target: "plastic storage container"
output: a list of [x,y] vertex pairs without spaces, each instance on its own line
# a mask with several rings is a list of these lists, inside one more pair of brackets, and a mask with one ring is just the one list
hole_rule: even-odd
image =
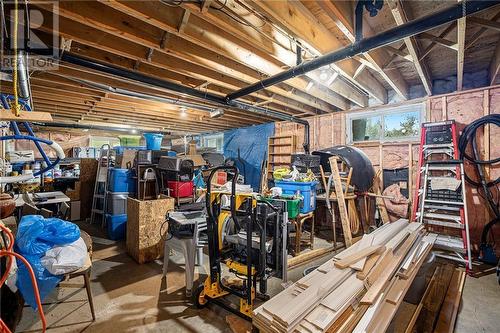
[[288,195],[293,195],[300,194],[303,198],[303,204],[300,210],[301,213],[305,214],[315,210],[316,206],[316,188],[317,182],[295,182],[279,181],[275,181],[275,186],[282,188],[283,194]]
[[126,192],[121,193],[119,192],[109,192],[107,198],[107,213],[111,214],[112,215],[118,215],[127,214],[127,201],[128,193]]
[[146,141],[146,146],[148,150],[160,150],[161,148],[162,140],[163,138],[163,134],[155,133],[144,133],[143,135]]
[[126,169],[114,168],[110,170],[109,185],[109,191],[112,192],[130,192],[129,189],[129,184],[131,176],[130,170]]
[[169,181],[168,180],[167,185],[170,190],[170,196],[176,198],[180,198],[189,197],[193,195],[193,191],[194,185],[193,181],[182,182],[180,181]]
[[120,145],[123,146],[127,147],[134,146],[139,146],[140,144],[141,136],[137,135],[122,135],[120,136],[119,137],[120,141]]
[[[300,211],[300,205],[302,200],[300,199],[293,199],[292,197],[286,198],[288,197],[280,197],[276,199],[279,200],[284,200],[287,202],[287,206],[288,218],[291,219],[295,218],[299,213]],[[264,200],[272,203],[275,199],[268,198],[264,198]]]
[[126,214],[118,215],[111,215],[107,214],[106,217],[108,238],[116,241],[125,239],[126,235],[126,230],[127,216]]
[[116,146],[112,148],[116,151],[116,154],[121,155],[123,155],[125,149],[126,150],[145,150],[146,148],[146,146]]

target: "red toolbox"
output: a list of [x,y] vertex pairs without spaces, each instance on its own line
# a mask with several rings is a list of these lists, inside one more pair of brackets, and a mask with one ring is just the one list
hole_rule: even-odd
[[168,180],[167,185],[170,190],[170,196],[176,198],[180,198],[189,197],[193,195],[193,191],[194,185],[193,181],[169,181]]

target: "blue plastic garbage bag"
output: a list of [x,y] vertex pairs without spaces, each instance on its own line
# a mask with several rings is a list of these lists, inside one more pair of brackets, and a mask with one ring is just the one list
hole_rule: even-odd
[[[23,256],[30,264],[35,274],[41,299],[43,300],[57,285],[62,280],[62,276],[57,276],[53,275],[45,269],[41,263],[41,259],[45,254],[46,251],[57,245],[64,245],[74,242],[80,238],[80,230],[78,226],[72,223],[56,218],[45,218],[39,215],[23,216],[19,224],[15,242],[15,251]],[[32,308],[37,309],[36,301],[29,272],[22,262],[18,261],[18,275],[16,284],[22,294],[24,299]]]

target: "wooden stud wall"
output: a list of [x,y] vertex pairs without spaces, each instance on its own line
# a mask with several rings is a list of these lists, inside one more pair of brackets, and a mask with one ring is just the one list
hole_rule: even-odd
[[[458,131],[462,131],[467,124],[487,114],[500,114],[500,86],[492,86],[478,89],[431,97],[407,102],[403,104],[424,102],[426,107],[425,115],[428,121],[456,120]],[[387,169],[408,167],[411,162],[410,172],[412,176],[409,182],[410,192],[412,201],[415,191],[414,187],[418,161],[419,142],[409,142],[385,142],[381,144],[377,142],[371,142],[354,144],[365,152],[372,162],[375,169],[385,168]],[[346,111],[332,114],[318,116],[307,118],[311,126],[311,151],[322,149],[346,143]],[[468,193],[469,213],[469,220],[473,249],[477,250],[483,225],[490,221],[492,214],[486,206],[485,202],[478,194],[476,189],[469,187]],[[492,126],[486,129],[486,137],[482,132],[478,134],[478,145],[481,153],[485,159],[500,156],[500,145],[494,145],[500,137],[500,129]],[[301,152],[303,140],[303,127],[287,122],[276,123],[275,135],[288,135],[293,134],[297,135],[296,150]],[[500,165],[487,170],[493,179],[500,176]],[[471,174],[472,166],[467,165],[466,170]],[[496,237],[500,237],[500,231],[495,230]],[[376,108],[369,108],[357,111],[368,111]]]

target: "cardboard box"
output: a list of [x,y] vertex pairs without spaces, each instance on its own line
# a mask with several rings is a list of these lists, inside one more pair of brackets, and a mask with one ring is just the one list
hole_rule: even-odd
[[74,201],[70,202],[70,221],[79,221],[81,218],[80,214],[81,206],[81,201]]
[[32,150],[28,150],[24,151],[14,151],[6,152],[6,159],[12,163],[14,163],[33,162],[35,160],[34,151]]

